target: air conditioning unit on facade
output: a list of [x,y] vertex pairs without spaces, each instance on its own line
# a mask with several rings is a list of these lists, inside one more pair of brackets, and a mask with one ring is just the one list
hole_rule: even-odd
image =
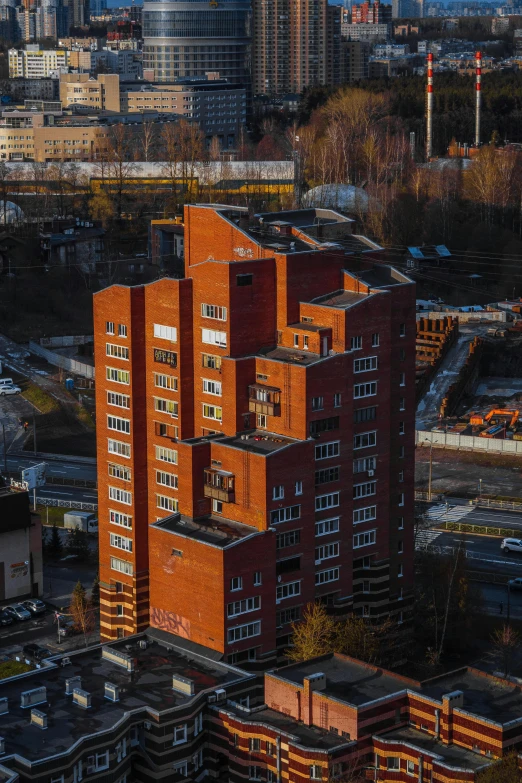
[[375,472],[374,470],[368,470],[368,475],[369,477],[373,477]]

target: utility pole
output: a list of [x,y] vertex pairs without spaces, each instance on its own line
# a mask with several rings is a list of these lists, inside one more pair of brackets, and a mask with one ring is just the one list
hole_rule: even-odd
[[34,453],[36,456],[37,452],[37,448],[36,431],[36,426],[35,413],[33,410],[33,439]]
[[3,445],[4,468],[4,471],[6,475],[8,475],[7,460],[7,449],[6,438],[5,427],[4,423],[2,423]]
[[432,450],[433,444],[434,443],[430,442],[430,449],[429,466],[428,489],[428,501],[431,502],[432,498]]
[[506,621],[508,625],[510,621],[510,583],[508,580],[507,585],[507,610]]

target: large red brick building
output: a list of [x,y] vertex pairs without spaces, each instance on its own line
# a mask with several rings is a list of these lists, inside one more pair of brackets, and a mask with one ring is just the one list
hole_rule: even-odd
[[185,279],[163,279],[138,287],[113,286],[95,294],[101,606],[101,630],[105,639],[128,635],[152,626],[216,650],[231,662],[258,661],[264,667],[287,647],[292,622],[299,619],[307,602],[322,600],[338,615],[353,611],[373,619],[390,614],[399,624],[406,618],[412,584],[415,375],[415,291],[411,280],[381,262],[379,246],[353,233],[353,221],[330,210],[305,210],[259,215],[250,221],[246,209],[209,205],[185,207]]

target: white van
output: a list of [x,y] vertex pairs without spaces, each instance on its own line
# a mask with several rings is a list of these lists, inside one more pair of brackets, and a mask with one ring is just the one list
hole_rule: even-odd
[[1,379],[0,380],[0,386],[13,386],[15,385],[12,379],[13,378],[3,378]]

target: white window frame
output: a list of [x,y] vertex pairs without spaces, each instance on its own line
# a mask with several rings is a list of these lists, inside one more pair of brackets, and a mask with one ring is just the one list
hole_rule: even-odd
[[107,390],[107,404],[112,406],[121,408],[126,409],[130,409],[130,396],[124,394],[111,391]]
[[354,360],[354,366],[353,368],[354,374],[376,370],[378,369],[378,356],[370,356],[368,357],[360,358]]
[[371,343],[372,347],[379,347],[380,343],[380,337],[379,333],[373,333]]
[[108,438],[108,453],[117,455],[124,458],[130,459],[131,455],[131,445],[127,443],[112,439],[113,438]]
[[110,545],[123,551],[127,552],[132,553],[133,549],[133,539],[111,532],[110,535]]
[[301,595],[301,582],[300,580],[291,582],[276,585],[276,604],[283,600],[297,596]]
[[178,488],[178,476],[169,472],[156,469],[156,483],[161,486],[165,486],[177,490]]
[[107,321],[106,324],[106,334],[110,335],[114,335],[115,333],[115,326],[114,322]]
[[353,350],[361,350],[362,348],[362,335],[358,335],[360,336],[355,336],[351,337],[350,342],[350,349]]
[[203,393],[209,394],[220,397],[222,396],[222,385],[221,381],[211,380],[213,379],[202,378],[203,389]]
[[337,492],[329,493],[322,495],[316,496],[315,501],[315,511],[318,512],[332,508],[338,507],[340,504],[340,493],[338,490]]
[[358,384],[354,384],[353,389],[354,399],[360,399],[375,396],[377,395],[377,381],[371,381],[366,383]]
[[377,430],[367,431],[369,432],[358,433],[353,436],[353,451],[365,448],[372,447],[377,445]]
[[[301,505],[294,505],[286,507],[272,510],[270,516],[270,520],[271,524],[277,524],[288,521],[301,518]],[[294,516],[292,509],[298,508],[297,516]],[[279,516],[280,518],[276,520],[276,516]]]
[[362,548],[376,544],[376,539],[377,529],[373,529],[371,530],[365,531],[353,534],[353,549],[357,549]]
[[222,423],[222,410],[223,410],[221,406],[213,405],[206,403],[202,403],[202,414],[203,418],[204,418]]
[[315,585],[318,586],[329,583],[334,582],[339,580],[340,576],[340,569],[337,565],[336,567],[327,569],[320,571],[316,572],[315,577]]
[[121,346],[117,344],[110,343],[106,343],[106,355],[115,358],[125,361],[129,361],[129,348],[126,346]]
[[277,485],[273,487],[272,498],[273,500],[277,500],[284,499],[284,485]]
[[122,338],[126,338],[128,336],[127,325],[123,324],[118,324],[118,336]]
[[333,441],[321,444],[315,446],[315,461],[327,459],[339,456],[340,452],[340,440],[335,440],[337,441]]
[[[181,724],[173,727],[173,746],[183,744],[187,742],[187,724]],[[178,739],[178,734],[181,736]]]
[[241,576],[231,577],[230,588],[230,592],[235,592],[239,591],[243,589],[243,579]]
[[203,328],[201,329],[202,335],[201,340],[203,344],[207,344],[225,348],[227,347],[227,334],[228,333],[209,329]]
[[130,371],[112,367],[106,366],[106,379],[107,381],[126,385],[130,385]]
[[339,557],[340,551],[340,544],[337,540],[337,542],[331,542],[315,547],[315,565],[319,564],[324,561],[332,558]]
[[375,471],[377,466],[377,456],[373,454],[373,456],[357,458],[353,460],[353,474],[356,475],[360,473],[371,471]]
[[372,481],[366,482],[353,485],[353,499],[355,500],[375,495],[376,493],[376,486],[377,482],[374,480]]
[[340,392],[336,392],[338,393],[334,393],[334,408],[338,408],[342,406],[342,396]]
[[202,303],[201,306],[201,313],[202,317],[222,321],[227,321],[227,308],[221,306]]
[[377,519],[377,505],[373,505],[353,510],[353,524],[355,525],[363,523]]
[[109,486],[109,498],[114,501],[122,503],[128,505],[132,505],[132,494],[130,491],[119,488],[120,487]]
[[164,339],[176,343],[177,341],[177,329],[176,327],[153,323],[153,332],[154,338]]
[[122,432],[126,434],[130,434],[131,423],[129,419],[121,417],[114,416],[110,414],[107,414],[107,429],[118,432]]
[[164,413],[174,418],[178,418],[179,409],[179,405],[178,401],[158,397],[154,397],[154,411]]
[[108,475],[125,481],[130,482],[131,480],[131,471],[129,467],[110,462],[108,465]]
[[[179,377],[163,373],[158,373],[154,372],[154,384],[156,388],[160,388],[176,392],[178,391],[178,378]],[[165,383],[160,382],[158,381],[165,380]]]
[[183,761],[174,763],[172,769],[174,773],[180,774],[184,777],[187,777],[188,773],[188,761],[187,760]]
[[315,524],[315,536],[320,537],[326,535],[332,534],[339,531],[340,527],[340,517],[336,517],[317,521]]
[[177,499],[162,495],[156,493],[156,507],[168,512],[173,513],[178,511],[179,504]]
[[157,445],[155,447],[155,455],[157,460],[164,462],[168,464],[178,464],[178,454],[177,450],[172,449]]
[[303,494],[303,481],[299,480],[295,482],[295,495],[298,496]]
[[257,611],[261,608],[261,596],[253,596],[253,597],[242,599],[228,603],[227,608],[227,617],[231,618],[252,612]]
[[132,516],[122,512],[115,510],[109,509],[109,523],[122,527],[126,529],[132,529]]
[[311,406],[313,412],[317,411],[324,410],[324,397],[322,396],[318,396],[316,397],[312,397],[311,402]]
[[248,638],[252,638],[261,635],[261,620],[256,620],[257,621],[227,629],[227,643],[230,644]]
[[115,557],[111,557],[111,569],[124,574],[131,576],[133,575],[133,563]]

